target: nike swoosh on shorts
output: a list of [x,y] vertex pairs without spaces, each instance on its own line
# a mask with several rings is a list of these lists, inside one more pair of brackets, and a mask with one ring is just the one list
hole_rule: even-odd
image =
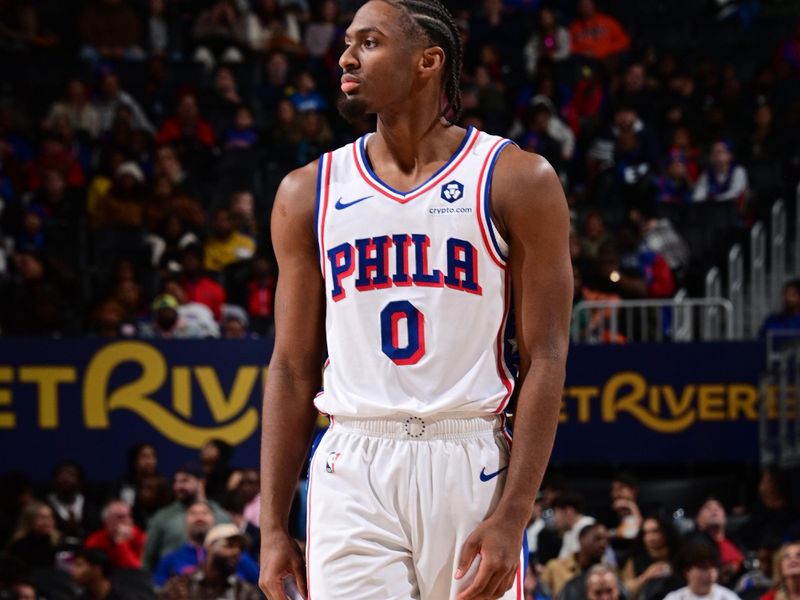
[[507,466],[492,473],[487,474],[485,471],[485,466],[482,470],[480,474],[480,480],[484,482],[488,481],[492,479],[497,476],[508,468]]

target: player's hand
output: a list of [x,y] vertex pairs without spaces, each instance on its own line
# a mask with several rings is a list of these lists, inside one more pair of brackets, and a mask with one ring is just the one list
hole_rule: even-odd
[[308,598],[304,558],[297,543],[285,532],[277,532],[273,534],[262,535],[261,541],[259,587],[269,600],[286,600],[287,596],[284,590],[284,579],[293,575],[297,589],[304,599]]
[[489,517],[477,527],[464,543],[461,553],[455,578],[460,579],[466,574],[476,557],[480,555],[480,563],[472,583],[458,594],[457,600],[493,600],[500,597],[512,587],[520,565],[520,554],[522,546],[522,531],[511,527],[506,523]]

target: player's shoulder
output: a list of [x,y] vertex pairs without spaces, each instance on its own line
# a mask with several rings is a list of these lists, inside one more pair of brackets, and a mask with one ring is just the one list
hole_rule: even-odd
[[525,151],[513,144],[508,144],[500,154],[493,174],[492,185],[492,201],[495,206],[529,204],[545,205],[563,200],[563,189],[555,171],[548,161],[540,155]]

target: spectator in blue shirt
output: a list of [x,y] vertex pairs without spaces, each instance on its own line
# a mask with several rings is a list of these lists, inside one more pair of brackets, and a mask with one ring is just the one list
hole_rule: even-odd
[[[234,524],[225,524],[215,525],[214,513],[208,503],[199,500],[189,507],[186,514],[186,527],[188,541],[181,546],[175,551],[165,556],[159,563],[154,572],[153,580],[157,588],[165,585],[168,580],[175,576],[195,572],[205,560],[207,552],[207,546],[205,542],[213,531],[217,539],[236,538],[246,542],[245,547],[249,545],[249,541]],[[258,576],[258,566],[252,557],[246,553],[242,553],[236,572],[238,576],[249,583],[257,584]],[[220,529],[224,535],[220,536]]]
[[[785,283],[783,294],[783,309],[779,312],[770,314],[765,320],[760,329],[760,337],[766,337],[768,332],[783,332],[787,330],[794,330],[794,336],[800,335],[800,279],[795,279]],[[786,337],[786,333],[784,335],[780,337]]]

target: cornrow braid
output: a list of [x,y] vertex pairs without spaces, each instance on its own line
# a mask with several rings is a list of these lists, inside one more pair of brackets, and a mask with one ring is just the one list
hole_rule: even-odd
[[463,52],[457,23],[447,8],[438,0],[386,0],[389,4],[402,10],[411,21],[413,25],[424,33],[431,42],[442,47],[446,56],[444,77],[446,105],[442,109],[440,116],[446,118],[451,125],[458,121],[462,112],[462,104],[460,84],[463,56]]

